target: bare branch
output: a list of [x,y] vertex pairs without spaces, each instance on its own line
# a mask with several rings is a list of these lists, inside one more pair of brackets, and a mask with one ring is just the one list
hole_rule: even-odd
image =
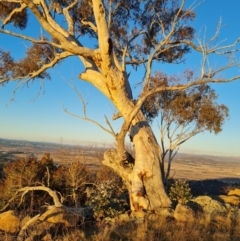
[[[40,6],[42,7],[44,14],[44,20],[45,18],[47,22],[49,26],[50,26],[63,36],[65,37],[69,37],[69,33],[64,30],[53,18],[51,15],[50,10],[45,1],[46,0],[40,0],[39,3],[40,1]],[[31,10],[35,10],[32,6],[28,4],[29,8],[31,8]],[[24,1],[28,2],[30,1],[26,0]],[[41,19],[37,16],[40,21]],[[67,22],[69,19],[66,18]],[[36,11],[34,12],[35,14],[36,16]]]
[[[199,46],[190,41],[183,40],[175,42],[172,42],[172,44],[177,44],[181,43],[187,45],[191,47],[195,50],[199,52],[207,55],[211,54],[224,55],[231,53],[234,53],[239,51],[239,49],[232,49],[240,42],[240,38],[239,38],[236,40],[231,44],[218,47],[214,46],[215,47],[209,47],[208,44],[203,44],[203,43]],[[203,50],[204,48],[204,52]],[[202,40],[201,41],[202,43]]]
[[103,73],[107,73],[107,69],[108,69],[111,63],[112,43],[112,39],[111,41],[109,30],[107,25],[104,6],[101,0],[95,0],[93,1],[92,2],[93,10],[97,27],[98,35],[98,40],[100,52],[101,52],[102,64],[103,65],[101,69]]
[[83,116],[80,116],[73,113],[69,111],[65,108],[64,107],[64,112],[79,119],[83,120],[88,121],[96,125],[106,132],[115,137],[116,137],[116,135],[106,116],[105,117],[107,123],[110,128],[110,130],[101,125],[100,123],[88,117],[87,116],[87,103],[85,103],[84,99],[81,93],[76,89],[75,85],[68,83],[73,89],[74,91],[77,95],[79,99],[81,104],[82,104],[83,112]]
[[104,115],[106,122],[111,130],[111,131],[114,135],[115,137],[117,135],[113,129],[113,128],[108,119],[106,115]]
[[203,78],[201,76],[198,80],[190,82],[191,83],[181,85],[173,86],[161,86],[148,91],[142,92],[142,94],[138,100],[135,104],[134,108],[130,113],[126,119],[125,117],[124,123],[122,126],[121,131],[119,135],[119,138],[124,138],[129,129],[131,125],[132,121],[137,114],[141,108],[145,100],[150,96],[156,93],[163,91],[167,91],[184,90],[194,86],[211,83],[226,83],[231,82],[235,80],[239,80],[240,79],[240,75],[238,75],[228,79],[217,78],[215,79],[204,75]]
[[86,26],[89,26],[96,34],[97,32],[97,28],[93,23],[89,21],[81,20],[81,23]]
[[15,193],[11,199],[8,202],[0,211],[0,212],[4,211],[17,196],[21,193],[22,193],[21,198],[22,201],[23,196],[27,193],[31,191],[45,191],[53,198],[54,206],[57,207],[61,207],[63,206],[61,202],[60,202],[58,197],[56,191],[51,190],[49,187],[43,186],[37,186],[29,187],[31,186],[28,186],[21,188],[15,192]]
[[116,12],[121,5],[121,2],[119,2],[116,4],[116,8],[114,9],[112,9],[112,0],[109,0],[109,6],[108,21],[108,25],[109,29],[112,23],[112,18],[114,14],[115,12],[116,14]]
[[78,4],[78,0],[74,0],[76,1],[73,1],[70,5],[63,9],[63,13],[65,17],[68,24],[68,33],[73,36],[74,34],[74,22],[72,18],[69,13],[69,10],[76,6]]
[[145,81],[142,93],[146,92],[148,89],[148,87],[152,71],[152,65],[153,61],[156,57],[156,54],[159,54],[165,52],[169,48],[173,46],[166,47],[168,48],[163,48],[163,46],[165,46],[169,44],[170,42],[170,40],[176,29],[175,28],[178,22],[179,15],[181,12],[183,8],[185,1],[186,0],[182,0],[182,4],[181,4],[171,26],[171,29],[168,34],[164,38],[155,48],[148,58],[147,65],[147,69],[146,74]]
[[52,67],[61,60],[68,57],[73,55],[72,53],[68,52],[63,52],[59,54],[56,54],[54,58],[50,63],[46,64],[43,65],[39,70],[32,73],[29,73],[29,77],[26,78],[31,78],[31,79],[37,76],[41,73]]
[[108,28],[110,28],[112,21],[112,13],[113,15],[112,6],[112,0],[109,0],[109,4],[108,19]]
[[61,45],[58,44],[51,41],[47,41],[46,39],[38,39],[32,38],[26,35],[21,34],[12,32],[13,31],[5,30],[0,28],[0,32],[4,33],[5,34],[9,35],[29,41],[33,43],[42,44],[48,44],[55,47],[60,48],[61,48]]
[[143,34],[146,34],[148,37],[148,35],[147,31],[141,31],[139,32],[133,36],[132,37],[127,43],[123,51],[122,62],[122,68],[125,72],[126,58],[128,47],[131,43],[132,42],[139,36]]

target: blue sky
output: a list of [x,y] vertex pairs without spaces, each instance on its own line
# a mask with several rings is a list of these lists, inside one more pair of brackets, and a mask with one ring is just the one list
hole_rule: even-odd
[[[44,81],[44,89],[38,97],[39,86],[39,82],[33,82],[28,86],[20,87],[16,93],[14,101],[10,101],[13,95],[13,91],[17,83],[9,83],[4,87],[0,87],[0,138],[17,139],[40,141],[60,142],[73,144],[92,143],[101,143],[106,144],[114,142],[113,138],[93,124],[80,120],[68,115],[63,112],[63,106],[76,114],[82,115],[82,110],[81,105],[75,93],[67,83],[67,81],[73,81],[86,99],[88,100],[88,115],[105,125],[104,116],[105,113],[110,120],[115,110],[113,105],[96,89],[87,83],[79,81],[77,77],[83,68],[78,58],[72,57],[51,71],[52,81]],[[223,127],[223,131],[217,135],[206,133],[200,134],[187,142],[181,147],[180,152],[187,152],[200,154],[229,155],[240,156],[240,81],[227,84],[212,85],[219,96],[218,102],[227,105],[230,111],[230,116]],[[223,0],[205,0],[196,10],[197,15],[195,21],[192,23],[198,33],[206,29],[206,35],[209,36],[214,33],[220,17],[222,17],[223,25],[219,41],[224,40],[226,44],[240,36],[240,30],[239,26],[240,20],[240,0],[234,0],[227,1]],[[0,48],[7,49],[14,51],[13,57],[20,58],[24,56],[24,52],[29,43],[25,43],[21,40],[1,34],[0,41]],[[195,54],[187,57],[186,64],[181,66],[161,66],[162,70],[170,74],[179,74],[183,69],[191,67],[199,72],[200,60]],[[40,35],[40,27],[33,18],[27,32],[36,36]],[[111,122],[117,133],[120,128],[121,120]],[[240,74],[240,69],[236,69],[228,74]],[[158,138],[159,133],[156,123],[153,127]],[[131,73],[132,78],[139,76],[141,71],[137,73]],[[214,63],[219,63],[219,59],[213,59]],[[194,1],[188,0],[187,5]]]

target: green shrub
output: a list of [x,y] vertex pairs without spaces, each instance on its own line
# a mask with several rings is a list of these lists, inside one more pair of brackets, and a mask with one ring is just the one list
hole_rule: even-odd
[[192,198],[191,189],[186,181],[187,180],[176,180],[172,185],[170,188],[169,195],[170,199],[179,203],[185,204]]
[[97,220],[100,220],[107,217],[112,218],[120,214],[125,212],[129,208],[127,191],[124,187],[118,186],[113,181],[107,180],[101,182],[95,186],[91,187],[88,187],[87,192],[87,199],[86,203],[87,205],[92,207],[94,212],[94,215]]

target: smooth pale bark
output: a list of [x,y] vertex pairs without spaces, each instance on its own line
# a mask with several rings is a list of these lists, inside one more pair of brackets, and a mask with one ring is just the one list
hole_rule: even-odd
[[[133,119],[130,132],[131,137],[134,144],[135,152],[135,159],[133,164],[129,155],[126,155],[123,141],[117,139],[117,150],[113,150],[107,151],[104,155],[104,164],[110,167],[120,175],[125,183],[129,191],[131,207],[131,211],[150,210],[157,210],[158,208],[171,207],[171,202],[166,193],[164,188],[160,165],[161,150],[158,145],[154,135],[143,114],[139,111],[135,118]],[[108,27],[105,18],[105,11],[101,0],[94,0],[93,7],[98,32],[99,50],[92,59],[98,69],[94,68],[87,68],[79,77],[91,83],[103,93],[116,107],[124,119],[126,120],[134,108],[131,91],[126,72],[120,68],[118,61],[114,56],[114,52],[112,46],[112,41],[110,37]]]
[[[134,164],[129,160],[129,165],[124,165],[123,161],[126,161],[123,156],[124,152],[123,147],[120,145],[116,151],[115,150],[107,151],[104,156],[103,164],[104,164],[114,169],[123,179],[128,189],[131,203],[131,208],[133,211],[146,210],[155,210],[159,208],[167,207],[171,207],[171,202],[165,192],[160,166],[160,160],[161,152],[154,135],[150,127],[142,113],[139,112],[132,122],[132,126],[130,132],[131,137],[134,144],[135,152],[135,159]],[[128,84],[125,73],[114,67],[112,67],[104,77],[102,74],[100,82],[89,73],[85,72],[83,76],[79,77],[83,77],[94,85],[112,101],[120,112],[123,118],[127,118],[134,108],[134,103],[130,98],[127,89],[129,84]]]

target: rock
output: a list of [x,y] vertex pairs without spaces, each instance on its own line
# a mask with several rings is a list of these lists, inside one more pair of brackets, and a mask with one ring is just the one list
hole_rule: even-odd
[[228,193],[229,196],[236,195],[234,196],[239,196],[240,198],[240,189],[235,188],[237,189],[232,190],[231,189]]
[[0,214],[0,229],[6,232],[13,233],[19,231],[20,221],[20,219],[15,215],[13,210],[10,210],[6,212]]
[[194,202],[200,205],[203,211],[203,212],[208,213],[215,213],[213,212],[223,213],[227,212],[227,210],[225,206],[221,203],[219,201],[215,200],[208,196],[200,196],[192,200]]
[[223,199],[224,203],[228,203],[233,205],[235,206],[239,206],[240,202],[240,197],[234,195],[230,196],[226,195],[220,195],[218,196],[222,201]]
[[192,210],[189,206],[178,203],[176,207],[174,213],[174,218],[178,221],[186,222],[189,221],[193,221],[195,216],[195,214],[194,210]]
[[174,216],[174,210],[171,208],[160,208],[156,210],[155,213],[163,218],[170,218]]

